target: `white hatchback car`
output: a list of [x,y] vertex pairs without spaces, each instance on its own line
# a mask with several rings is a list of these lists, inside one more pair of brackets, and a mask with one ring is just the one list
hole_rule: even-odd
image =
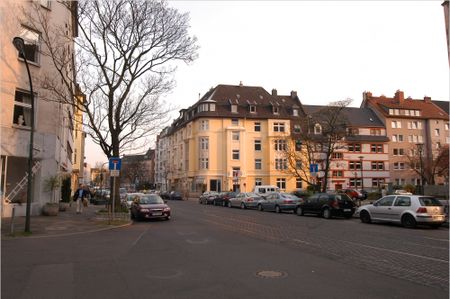
[[439,200],[429,196],[413,195],[390,195],[383,197],[372,204],[362,206],[358,208],[357,213],[359,213],[360,218],[363,223],[370,223],[373,221],[388,222],[399,223],[406,227],[412,228],[419,224],[429,225],[437,228],[445,222],[445,216],[444,207]]

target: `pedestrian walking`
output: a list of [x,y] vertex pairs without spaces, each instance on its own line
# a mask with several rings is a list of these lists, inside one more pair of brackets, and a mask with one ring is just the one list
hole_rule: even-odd
[[86,196],[87,193],[82,184],[79,184],[79,186],[77,190],[75,192],[73,198],[75,202],[76,200],[76,213],[79,214],[83,212],[83,201]]

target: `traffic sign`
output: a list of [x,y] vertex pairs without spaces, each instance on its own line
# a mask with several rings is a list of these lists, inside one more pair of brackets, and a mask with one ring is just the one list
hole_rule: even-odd
[[120,171],[118,170],[110,170],[110,176],[113,177],[119,177],[120,175]]
[[310,173],[317,173],[318,171],[318,164],[310,164]]
[[117,157],[113,157],[109,158],[109,170],[121,170],[121,159]]

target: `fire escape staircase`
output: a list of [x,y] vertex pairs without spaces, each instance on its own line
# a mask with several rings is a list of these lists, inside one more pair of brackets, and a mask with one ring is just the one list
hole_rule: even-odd
[[[28,181],[28,172],[26,172],[25,175],[20,181],[9,194],[5,197],[6,199],[5,201],[8,203],[14,202],[14,199],[21,190],[27,185]],[[37,171],[41,168],[41,163],[40,161],[36,161],[32,168],[32,175],[34,176]]]

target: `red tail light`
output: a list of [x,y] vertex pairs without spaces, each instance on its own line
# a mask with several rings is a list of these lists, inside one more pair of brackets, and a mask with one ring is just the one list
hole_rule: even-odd
[[251,198],[247,198],[247,200],[246,198],[247,202],[252,202],[254,200]]
[[427,213],[427,208],[425,207],[419,207],[416,212],[417,213]]
[[291,203],[294,201],[290,200],[284,200],[283,203]]

